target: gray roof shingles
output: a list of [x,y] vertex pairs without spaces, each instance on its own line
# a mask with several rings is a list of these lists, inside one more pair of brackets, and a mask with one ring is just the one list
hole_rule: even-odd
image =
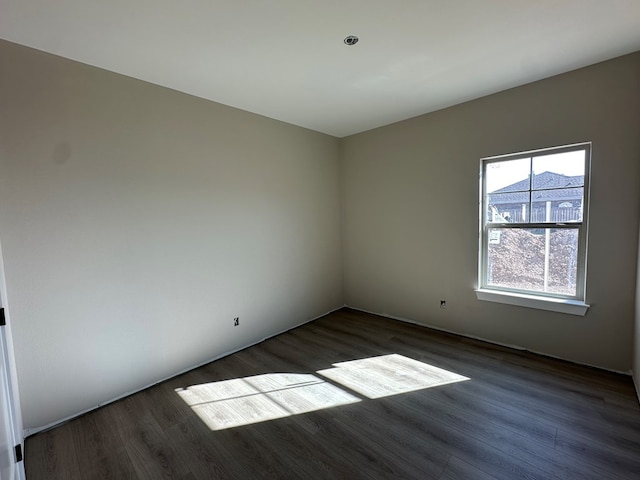
[[[533,182],[532,201],[561,201],[565,200],[570,201],[574,201],[582,198],[583,194],[584,175],[572,176],[568,176],[551,172],[544,172],[534,176]],[[523,192],[528,198],[529,182],[529,177],[520,181],[497,190],[489,194],[490,203],[495,204],[523,203]]]

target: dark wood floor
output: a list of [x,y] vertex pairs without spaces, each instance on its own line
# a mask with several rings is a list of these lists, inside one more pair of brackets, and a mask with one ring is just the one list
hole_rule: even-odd
[[[630,378],[500,347],[345,309],[117,402],[58,427],[26,439],[27,480],[82,479],[408,479],[472,480],[557,479],[640,479],[640,408]],[[267,387],[269,399],[242,390],[259,382],[279,382],[284,378],[290,383],[285,387]],[[272,407],[256,407],[265,399],[282,418],[239,425],[258,418]],[[327,407],[335,399],[352,399],[352,403]]]

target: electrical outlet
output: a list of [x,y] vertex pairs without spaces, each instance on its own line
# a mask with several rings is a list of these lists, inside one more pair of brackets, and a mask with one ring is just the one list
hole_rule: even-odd
[[239,326],[239,317],[234,317],[234,326]]
[[441,300],[440,303],[440,307],[441,309],[445,309],[446,307],[446,300]]

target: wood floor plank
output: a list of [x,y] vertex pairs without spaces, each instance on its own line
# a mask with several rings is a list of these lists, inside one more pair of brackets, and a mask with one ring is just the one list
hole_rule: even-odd
[[72,433],[72,437],[78,457],[78,464],[83,478],[88,479],[135,479],[133,472],[133,465],[122,444],[116,430],[112,424],[104,420],[107,415],[105,409],[100,409],[69,423]]
[[358,478],[362,475],[358,464],[343,455],[337,455],[336,451],[341,451],[344,447],[334,440],[327,442],[320,441],[317,435],[321,428],[324,420],[314,415],[306,416],[302,426],[299,418],[295,417],[287,418],[277,422],[268,422],[260,426],[260,432],[268,443],[272,445],[285,445],[290,464],[295,464],[297,472],[301,472],[299,478],[311,478],[321,480],[330,480],[340,478]]
[[[384,447],[377,443],[369,436],[357,434],[352,424],[341,421],[341,416],[331,411],[321,411],[305,417],[298,420],[304,422],[312,421],[319,427],[314,435],[315,442],[331,446],[331,457],[343,464],[351,461],[357,469],[358,476],[354,478],[422,478],[429,480],[429,476],[417,467],[418,462],[411,461],[408,457],[404,456],[395,448],[388,448],[389,444]],[[311,420],[310,417],[317,417]],[[338,409],[349,407],[339,407]]]
[[228,450],[228,445],[221,439],[215,438],[210,430],[197,418],[192,417],[168,429],[167,434],[179,455],[181,461],[189,466],[191,472],[195,478],[202,479],[211,478],[223,480],[228,479],[251,478],[252,472],[248,467],[247,462],[234,460],[233,452]]
[[[452,413],[447,413],[448,417],[442,417],[441,412],[428,403],[419,403],[409,400],[404,396],[399,403],[403,406],[402,410],[408,414],[413,413],[416,423],[426,425],[432,441],[438,444],[484,472],[489,473],[501,480],[530,479],[551,479],[551,473],[529,451],[517,448],[509,449],[509,441],[515,437],[503,438],[484,428],[476,430],[462,426],[461,420]],[[481,418],[477,425],[482,425]]]
[[184,374],[27,439],[24,454],[28,480],[175,479],[309,479],[532,480],[624,480],[640,478],[640,411],[631,378],[347,309],[342,310]]
[[[451,454],[443,449],[420,433],[420,429],[414,424],[409,425],[400,421],[385,423],[384,436],[379,435],[381,426],[379,421],[380,415],[386,413],[385,406],[375,402],[366,402],[343,407],[339,411],[340,415],[335,417],[348,431],[357,432],[357,436],[354,436],[353,441],[358,441],[359,436],[363,436],[376,445],[376,450],[394,455],[394,463],[402,464],[406,459],[410,459],[410,470],[405,478],[412,478],[437,479],[441,474]],[[389,444],[395,445],[393,451],[388,448]]]
[[556,450],[571,456],[585,459],[585,463],[605,468],[613,473],[626,471],[633,472],[640,478],[640,450],[637,449],[631,450],[622,449],[614,445],[600,441],[587,440],[582,437],[574,435],[567,435],[565,431],[560,429],[556,443]]
[[73,425],[65,424],[45,433],[28,438],[25,447],[25,471],[28,479],[67,480],[82,480],[79,458],[76,451],[73,433]]
[[139,436],[132,436],[126,442],[124,447],[134,468],[133,478],[148,480],[167,479],[185,479],[191,474],[189,466],[180,461],[180,458],[175,451],[175,446],[154,423],[150,416],[145,416],[143,422],[138,422]]
[[138,394],[123,399],[109,406],[109,412],[112,416],[125,450],[134,468],[135,474],[132,478],[147,479],[182,479],[189,474],[189,467],[178,460],[178,456],[172,443],[156,420],[153,414],[154,406],[145,401],[148,397],[143,394]]
[[496,478],[489,474],[478,469],[455,456],[452,456],[441,476],[440,476],[438,480],[496,480]]

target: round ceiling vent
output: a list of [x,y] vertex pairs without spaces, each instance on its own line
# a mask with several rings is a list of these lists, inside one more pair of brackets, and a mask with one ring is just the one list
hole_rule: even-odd
[[359,40],[359,39],[357,36],[353,35],[349,35],[344,39],[344,43],[347,45],[351,46],[356,44]]

